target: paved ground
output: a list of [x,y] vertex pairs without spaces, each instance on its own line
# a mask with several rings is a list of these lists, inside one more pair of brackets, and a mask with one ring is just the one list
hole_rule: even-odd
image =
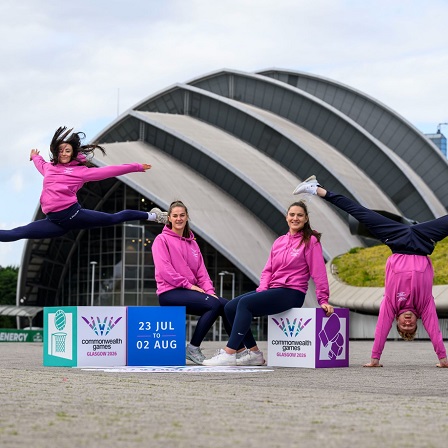
[[[435,368],[436,358],[430,342],[388,342],[383,359],[384,369],[369,369],[360,367],[368,359],[372,341],[352,341],[350,347],[350,367],[337,369],[300,369],[274,368],[272,372],[248,374],[202,373],[117,373],[95,372],[78,369],[42,367],[42,344],[0,343],[0,447],[210,447],[369,447],[446,447],[448,442],[448,369]],[[220,344],[211,341],[203,346],[206,355],[211,355]]]

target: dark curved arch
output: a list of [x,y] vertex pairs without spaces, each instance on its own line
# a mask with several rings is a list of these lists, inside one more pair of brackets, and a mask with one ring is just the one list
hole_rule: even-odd
[[336,108],[356,122],[407,162],[412,169],[419,174],[434,192],[444,206],[448,209],[448,190],[444,188],[445,180],[448,176],[448,162],[435,145],[402,116],[377,100],[351,87],[330,79],[304,72],[272,68],[258,71],[258,74],[275,79],[298,88],[322,100]]
[[[394,213],[400,213],[393,204],[376,184],[365,178],[361,181],[344,176],[348,165],[355,173],[353,177],[361,178],[362,173],[352,161],[343,155],[337,157],[338,153],[331,145],[325,144],[325,148],[319,151],[318,146],[306,146],[297,132],[299,126],[294,126],[295,137],[291,138],[291,133],[285,129],[285,123],[291,122],[272,114],[268,117],[267,112],[248,105],[224,98],[212,93],[186,85],[179,84],[141,102],[135,108],[140,111],[156,111],[162,115],[187,115],[208,123],[212,126],[220,128],[256,148],[302,179],[313,173],[318,174],[329,187],[352,197],[356,194],[366,206],[378,207],[377,203],[371,203],[372,197],[381,196],[382,207]],[[309,140],[313,135],[304,129],[300,128],[302,134],[306,133]],[[365,195],[360,187],[361,182],[366,185]],[[332,167],[328,163],[328,157],[335,163]],[[114,135],[112,139],[123,137]],[[321,141],[319,146],[323,146],[325,142]],[[317,143],[318,137],[313,138]],[[152,140],[152,144],[159,145]],[[371,191],[366,191],[369,186]],[[104,138],[104,134],[98,138]]]
[[[284,215],[287,205],[294,200],[290,193],[299,179],[290,175],[270,158],[237,140],[228,142],[228,154],[221,152],[210,143],[208,147],[202,146],[199,134],[206,135],[208,141],[212,136],[219,140],[230,139],[228,134],[207,125],[203,122],[191,117],[180,115],[132,111],[112,128],[100,136],[100,140],[106,144],[122,139],[126,141],[132,139],[147,143],[186,165],[220,187],[268,226],[277,236],[284,232]],[[331,232],[336,220],[335,211],[324,202],[313,205],[315,214],[320,217],[319,224],[322,231]],[[325,248],[327,258],[348,249],[347,244],[364,245],[355,237],[351,236],[347,227],[341,226],[338,231],[344,234],[333,247]],[[246,154],[244,158],[248,165],[236,160],[242,156],[234,153],[232,158],[228,156],[238,150]],[[287,177],[289,179],[279,194],[278,186],[285,182]],[[271,179],[273,172],[279,176],[279,180]],[[141,132],[140,137],[136,138],[137,132]],[[276,193],[270,193],[276,189]]]
[[[413,219],[422,221],[442,215],[446,212],[441,203],[425,185],[402,160],[353,121],[333,107],[307,93],[266,77],[233,71],[221,71],[196,79],[189,84],[214,92],[219,92],[239,101],[250,104],[283,117],[305,128],[325,141],[345,155],[357,165],[385,191],[402,212]],[[423,196],[420,190],[424,190]]]

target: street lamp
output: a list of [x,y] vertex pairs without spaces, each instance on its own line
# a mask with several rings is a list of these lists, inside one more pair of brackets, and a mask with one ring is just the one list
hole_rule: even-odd
[[94,304],[94,287],[95,271],[95,267],[97,264],[97,262],[95,261],[91,261],[90,263],[92,267],[92,271],[91,290],[91,306],[95,305]]
[[[233,299],[235,294],[235,275],[237,274],[227,271],[222,271],[219,273],[220,279],[220,297],[224,296],[223,295],[223,280],[225,275],[231,275],[232,277],[232,290],[231,299]],[[219,323],[219,341],[223,340],[222,339],[222,318],[220,318]]]
[[437,127],[437,134],[440,134],[441,132],[441,126],[448,125],[448,123],[439,123]]
[[144,280],[144,259],[145,237],[145,227],[146,226],[142,225],[123,223],[122,254],[122,273],[121,300],[121,304],[124,305],[125,301],[124,297],[125,289],[124,287],[125,283],[125,272],[126,265],[125,261],[126,247],[126,229],[127,227],[140,229],[142,234],[141,237],[141,256],[138,264],[141,264],[140,269],[137,270],[138,274],[137,283],[137,306],[143,304]]

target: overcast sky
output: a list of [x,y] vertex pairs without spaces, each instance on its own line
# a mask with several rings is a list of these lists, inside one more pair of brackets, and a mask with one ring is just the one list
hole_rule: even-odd
[[[2,0],[0,4],[0,86],[1,98],[0,121],[0,229],[8,229],[31,222],[38,205],[43,179],[29,160],[30,149],[38,148],[47,159],[49,142],[56,128],[63,124],[85,132],[89,141],[115,118],[141,100],[177,82],[184,82],[218,69],[227,68],[250,72],[273,67],[303,71],[333,79],[367,93],[393,109],[423,132],[435,132],[439,123],[448,122],[448,42],[445,19],[448,15],[448,2],[444,0],[351,0],[113,0],[79,0],[72,2],[49,0]],[[24,242],[0,243],[0,266],[20,265]]]

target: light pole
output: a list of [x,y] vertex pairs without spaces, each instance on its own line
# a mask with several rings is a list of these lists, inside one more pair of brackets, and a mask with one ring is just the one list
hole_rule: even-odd
[[126,241],[126,229],[127,227],[140,229],[142,234],[141,237],[141,250],[140,259],[138,264],[142,266],[137,266],[138,277],[137,280],[137,306],[143,304],[144,278],[144,259],[145,237],[145,225],[140,225],[124,223],[123,225],[124,231],[123,237],[122,258],[122,283],[121,294],[122,298],[121,302],[124,306],[124,295],[125,273],[125,263]]
[[439,123],[437,127],[437,134],[440,134],[441,132],[441,126],[443,126],[448,125],[448,123]]
[[[235,273],[234,273],[227,271],[222,271],[219,273],[220,279],[220,297],[224,296],[223,295],[223,280],[225,275],[231,275],[232,277],[232,290],[231,299],[233,299],[235,294]],[[223,340],[222,339],[222,318],[220,318],[219,323],[219,341]]]
[[95,267],[97,264],[97,262],[95,261],[91,261],[90,263],[92,267],[92,271],[91,290],[91,306],[95,305],[94,304],[94,287],[95,271]]

